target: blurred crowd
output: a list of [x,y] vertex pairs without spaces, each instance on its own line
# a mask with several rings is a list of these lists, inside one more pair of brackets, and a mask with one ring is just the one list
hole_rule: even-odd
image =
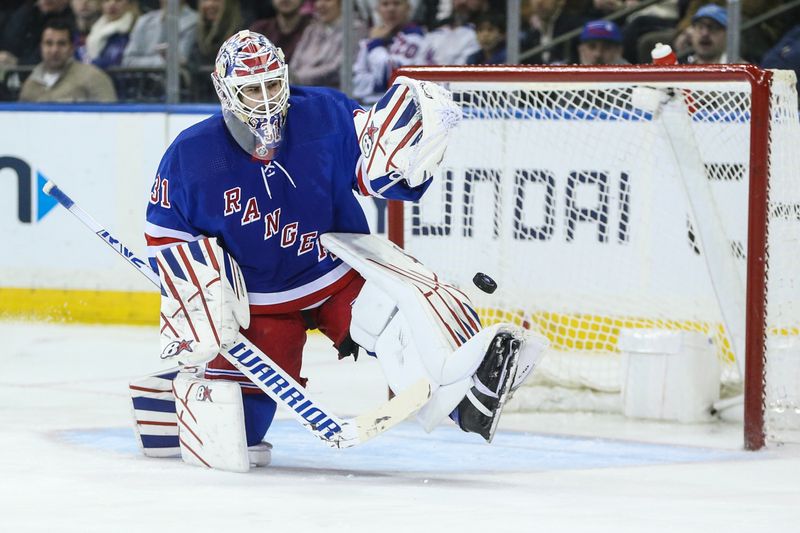
[[[4,0],[0,9],[0,99],[46,102],[164,101],[166,42],[165,22],[166,0]],[[682,63],[726,63],[727,13],[724,1],[694,0],[664,0],[610,21],[603,19],[642,4],[644,0],[522,0],[519,47],[523,64],[618,64],[651,62],[650,53],[656,43],[669,43]],[[506,0],[355,0],[355,19],[350,29],[353,57],[352,95],[364,103],[373,102],[384,92],[394,67],[411,65],[501,64],[506,62]],[[210,75],[218,48],[226,38],[244,27],[264,34],[286,53],[292,83],[341,87],[340,74],[344,43],[340,0],[180,0],[178,48],[181,67],[181,100],[207,102],[215,101]],[[781,0],[741,0],[743,30],[740,48],[741,60],[767,67],[800,70],[800,6],[783,11],[779,16],[763,19],[762,15],[787,3]],[[559,38],[574,32],[572,39]]]

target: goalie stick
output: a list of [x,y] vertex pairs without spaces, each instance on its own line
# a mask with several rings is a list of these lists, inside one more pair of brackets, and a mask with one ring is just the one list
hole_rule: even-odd
[[[313,399],[303,387],[240,332],[232,346],[221,350],[221,354],[263,391],[279,404],[287,408],[302,425],[318,438],[333,448],[347,448],[360,444],[389,429],[405,419],[424,405],[431,396],[430,383],[422,379],[373,410],[352,418],[339,417]],[[51,180],[43,186],[43,192],[50,195],[156,286],[160,287],[159,277],[149,266],[55,185]]]

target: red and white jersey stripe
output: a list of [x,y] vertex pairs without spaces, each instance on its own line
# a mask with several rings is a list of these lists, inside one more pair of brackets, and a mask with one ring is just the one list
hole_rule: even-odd
[[357,272],[346,264],[342,263],[333,270],[313,281],[304,285],[286,291],[267,293],[248,292],[251,312],[255,314],[273,314],[313,308],[321,304],[330,296],[346,285],[356,276]]
[[157,252],[161,250],[183,242],[192,242],[204,238],[203,234],[194,235],[190,233],[172,229],[156,225],[150,222],[145,222],[145,238],[147,246],[148,258],[154,258]]

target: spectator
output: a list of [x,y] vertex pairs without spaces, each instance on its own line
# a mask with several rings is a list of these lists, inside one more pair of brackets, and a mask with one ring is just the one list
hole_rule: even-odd
[[[354,9],[358,16],[371,28],[375,26],[384,25],[378,8],[379,0],[354,0]],[[409,0],[409,21],[415,20],[414,17],[420,7],[421,0]],[[446,8],[447,14],[440,18],[446,18],[449,14],[449,5],[453,0],[440,0],[448,4]]]
[[580,65],[616,65],[629,63],[622,57],[623,47],[623,40],[621,30],[614,22],[603,20],[589,22],[585,24],[579,38],[578,53]]
[[379,99],[388,88],[388,82],[393,70],[398,67],[419,64],[422,55],[421,48],[423,44],[424,32],[420,27],[410,23],[410,5],[408,0],[379,0],[377,8],[382,22],[371,29],[368,37],[359,43],[359,50],[353,69],[353,97],[365,103],[373,103]]
[[800,93],[800,24],[788,31],[777,44],[765,54],[761,62],[761,68],[794,70],[798,79],[797,89]]
[[198,101],[208,102],[216,101],[216,93],[210,78],[218,51],[223,42],[231,35],[235,34],[242,26],[240,7],[238,0],[200,0],[198,4],[199,18],[197,30],[197,38],[190,54],[188,63],[192,78],[193,98]]
[[222,43],[231,35],[237,32],[240,28],[242,23],[239,4],[239,0],[199,0],[198,6],[199,16],[196,41],[190,56],[192,64],[206,66],[213,65],[218,51]]
[[[586,11],[581,9],[585,3],[579,0],[529,0],[526,11],[527,17],[527,28],[523,37],[523,49],[535,48],[550,43],[557,37],[576,28],[580,27],[588,20],[585,15]],[[538,63],[542,64],[562,62],[572,62],[577,56],[577,51],[574,45],[565,44],[553,48],[535,56],[525,62],[530,63]]]
[[240,5],[240,10],[243,22],[243,27],[248,27],[254,22],[258,20],[273,17],[275,16],[275,10],[271,1],[263,0],[241,0],[238,2]]
[[506,61],[506,17],[500,13],[490,12],[481,15],[476,22],[476,30],[477,40],[480,46],[480,50],[470,55],[465,64],[473,65],[484,64],[488,65],[493,64],[504,64]]
[[86,59],[100,68],[106,68],[120,65],[138,14],[133,0],[102,0],[102,15],[93,26],[87,38],[86,49]]
[[679,63],[702,64],[726,63],[726,44],[727,12],[725,8],[714,4],[708,4],[701,7],[694,15],[688,33],[692,53],[679,58]]
[[[134,67],[161,67],[165,65],[166,49],[166,28],[164,22],[167,0],[160,0],[161,9],[148,12],[138,18],[130,35],[130,39],[124,53],[122,65]],[[185,5],[185,1],[181,0],[178,25],[179,33],[179,55],[183,63],[188,57],[196,38],[197,12]]]
[[[314,0],[315,19],[305,30],[295,50],[290,71],[291,82],[306,85],[325,86],[337,88],[340,86],[340,70],[343,54],[343,29],[341,17],[341,0]],[[356,43],[367,35],[366,27],[361,21],[355,20],[352,30]]]
[[[625,20],[619,22],[623,36],[623,56],[629,61],[635,63],[650,63],[650,53],[655,43],[671,41],[675,33],[675,26],[679,18],[679,0],[662,0],[629,15]],[[590,5],[587,10],[587,15],[593,20],[599,20],[623,9],[638,6],[644,0],[590,0]],[[639,42],[647,35],[647,43]],[[680,0],[684,4],[690,0]]]
[[87,62],[86,57],[85,42],[92,26],[100,15],[100,0],[71,0],[70,4],[75,20],[75,40],[74,44],[75,50],[75,58],[82,62]]
[[41,50],[42,62],[36,66],[22,87],[19,100],[30,102],[112,102],[117,100],[113,85],[109,77],[97,67],[83,64],[75,60],[72,30],[69,22],[56,19],[46,22],[41,38]]
[[452,0],[452,13],[450,17],[440,22],[440,26],[425,36],[425,44],[424,61],[429,64],[438,65],[462,65],[466,63],[468,57],[480,50],[476,35],[474,23],[479,16],[488,11],[488,0]]
[[[780,38],[794,24],[791,11],[784,13],[780,16],[768,19],[741,32],[740,53],[743,59],[757,64],[761,58]],[[683,41],[690,41],[691,26],[693,22],[693,17],[700,7],[706,4],[716,4],[724,8],[727,3],[723,0],[680,0],[687,2],[687,8],[685,14],[677,26],[677,35],[674,48],[678,52]],[[746,22],[771,10],[781,5],[784,0],[741,0],[741,12],[742,22]],[[679,52],[678,57],[682,56]]]
[[13,93],[15,88],[20,88],[19,75],[15,72],[7,72],[7,68],[12,68],[16,66],[16,57],[9,52],[2,50],[2,42],[6,23],[14,12],[22,5],[25,0],[8,0],[0,3],[0,101],[10,101],[18,99]]
[[305,29],[311,22],[311,16],[300,13],[304,0],[271,0],[276,13],[275,17],[256,21],[250,26],[251,30],[262,34],[283,51],[286,61],[290,62],[296,47]]
[[19,7],[11,16],[6,25],[0,38],[0,65],[13,66],[17,64],[26,65],[36,65],[41,60],[40,49],[40,40],[45,24],[50,20],[58,18],[67,20],[70,24],[74,22],[73,14],[69,4],[69,0],[37,0],[33,2],[28,2]]

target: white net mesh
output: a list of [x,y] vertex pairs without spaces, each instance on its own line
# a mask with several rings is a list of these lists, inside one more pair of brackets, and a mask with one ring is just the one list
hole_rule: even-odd
[[771,104],[769,161],[770,165],[767,291],[767,335],[765,403],[765,424],[768,437],[780,440],[800,441],[800,271],[797,266],[797,259],[800,255],[800,166],[800,126],[798,122],[796,86],[794,72],[778,72],[772,90]]
[[[448,83],[465,115],[448,148],[442,171],[421,202],[405,207],[404,247],[447,280],[452,280],[470,295],[486,322],[511,321],[545,334],[553,347],[536,374],[535,385],[549,384],[549,389],[528,388],[515,396],[518,408],[616,410],[620,407],[619,333],[622,328],[701,332],[713,339],[722,370],[723,397],[741,393],[743,375],[735,360],[744,352],[745,299],[749,169],[750,87],[746,82],[688,82],[679,84],[496,82],[474,81]],[[792,267],[792,257],[800,257],[800,184],[798,180],[800,131],[793,74],[779,73],[773,85],[770,157],[770,203],[768,329],[770,350],[781,352],[800,375],[800,346],[794,341],[800,331],[800,279]],[[779,391],[767,388],[772,415],[796,414],[799,383],[784,383]],[[499,288],[492,296],[480,292],[470,281],[475,272],[485,272],[497,280]]]

